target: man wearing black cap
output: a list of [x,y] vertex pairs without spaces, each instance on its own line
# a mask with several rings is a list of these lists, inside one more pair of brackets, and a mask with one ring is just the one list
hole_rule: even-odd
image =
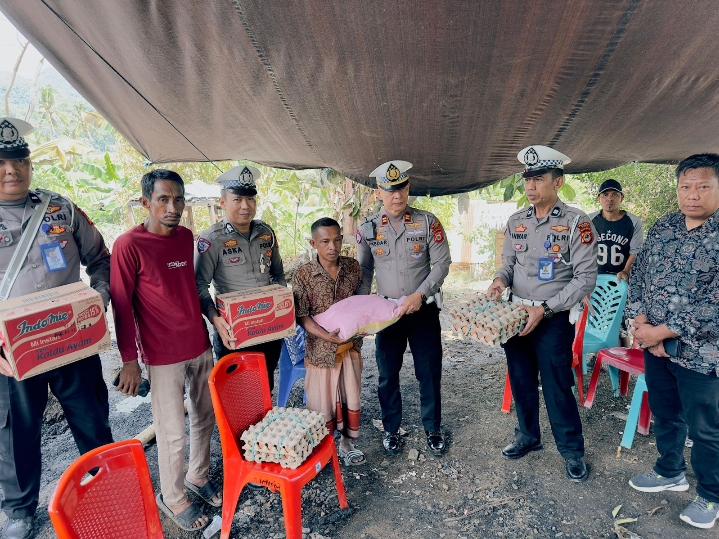
[[[257,210],[256,181],[260,176],[260,170],[247,165],[240,165],[225,172],[214,181],[222,187],[220,203],[226,214],[225,219],[213,225],[199,236],[194,261],[197,286],[203,313],[216,329],[214,346],[219,358],[243,346],[229,334],[230,326],[220,314],[209,291],[210,282],[214,282],[216,295],[275,284],[286,285],[282,260],[274,231],[266,222],[254,219]],[[274,388],[274,374],[281,352],[282,338],[257,345],[242,350],[262,352],[265,356],[270,388]]]
[[[32,170],[28,145],[24,138],[34,130],[27,122],[13,118],[0,118],[0,278],[0,301],[80,281],[80,265],[84,265],[93,288],[101,294],[106,307],[109,301],[110,255],[99,232],[83,212],[68,199],[56,193],[38,189],[30,189]],[[2,539],[27,539],[34,537],[33,525],[39,497],[41,466],[41,427],[48,396],[48,386],[61,404],[80,454],[113,441],[109,425],[108,391],[102,376],[100,357],[95,355],[21,381],[14,380],[9,364],[0,354],[0,486],[4,494],[2,509],[8,518],[2,530]],[[49,252],[61,263],[50,266],[46,261]]]
[[622,279],[628,282],[630,270],[643,243],[643,226],[641,220],[636,216],[621,209],[621,204],[624,198],[621,184],[613,179],[608,179],[602,183],[599,190],[598,199],[603,210],[590,214],[590,218],[597,232],[599,274],[616,274],[618,279]]
[[380,166],[369,175],[376,178],[378,187],[375,192],[383,204],[383,210],[365,219],[357,233],[358,259],[362,272],[362,282],[356,293],[367,294],[371,293],[372,277],[376,273],[378,294],[391,299],[405,298],[402,304],[402,317],[398,322],[378,333],[376,337],[376,359],[379,373],[378,390],[384,429],[383,446],[386,454],[397,454],[402,450],[399,432],[402,416],[402,404],[399,380],[405,350],[409,342],[420,391],[420,409],[429,452],[439,457],[446,449],[445,437],[441,429],[441,393],[442,347],[438,305],[435,297],[440,298],[439,289],[449,271],[451,260],[449,248],[442,225],[435,215],[408,206],[409,182],[407,171],[413,164],[395,159]]

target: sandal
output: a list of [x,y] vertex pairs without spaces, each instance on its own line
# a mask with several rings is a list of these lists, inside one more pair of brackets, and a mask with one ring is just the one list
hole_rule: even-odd
[[185,479],[184,482],[185,487],[189,490],[200,496],[205,502],[214,507],[222,507],[222,501],[215,503],[212,501],[214,497],[222,492],[222,487],[212,480],[209,480],[206,484],[201,487],[198,486]]
[[338,449],[338,456],[345,466],[358,466],[366,463],[367,462],[364,454],[357,448],[353,448],[349,451],[343,451]]
[[187,508],[178,514],[173,513],[171,509],[165,504],[161,492],[156,497],[156,501],[158,508],[170,518],[177,526],[186,531],[201,531],[209,525],[209,520],[203,525],[197,526],[193,526],[198,519],[203,516],[203,513],[196,505],[192,504]]

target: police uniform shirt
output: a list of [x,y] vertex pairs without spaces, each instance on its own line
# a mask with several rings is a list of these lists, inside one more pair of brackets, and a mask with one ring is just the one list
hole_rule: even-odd
[[[545,217],[538,219],[535,215],[533,206],[518,211],[509,218],[505,233],[502,254],[502,266],[494,277],[500,277],[506,286],[511,286],[512,293],[524,299],[546,302],[549,308],[556,312],[568,310],[594,289],[597,275],[597,251],[596,234],[589,218],[585,213],[558,200],[554,207]],[[539,280],[538,275],[539,258],[552,258],[554,273],[552,280]]]
[[636,216],[627,212],[622,218],[616,221],[610,221],[604,218],[603,213],[599,211],[588,215],[597,232],[599,274],[605,274],[609,273],[614,274],[624,270],[627,260],[632,254],[638,254],[643,243],[643,226],[641,220]]
[[384,210],[367,218],[357,231],[358,259],[362,272],[362,281],[357,294],[370,294],[373,272],[376,268],[377,282],[377,294],[396,299],[417,292],[429,297],[437,293],[448,273],[451,262],[450,250],[441,223],[432,213],[408,207],[401,219],[400,230],[396,233]]
[[[84,265],[89,276],[91,286],[102,295],[105,305],[109,303],[110,254],[100,233],[84,212],[65,197],[53,192],[42,190],[31,190],[23,206],[6,202],[0,204],[0,280],[3,278],[21,238],[24,228],[32,216],[35,206],[41,203],[39,192],[50,197],[49,204],[33,243],[17,277],[9,297],[13,298],[80,281],[80,264]],[[42,255],[41,245],[58,241],[66,262],[66,268],[55,271],[48,272]]]
[[225,219],[213,225],[199,236],[194,261],[197,286],[203,313],[210,319],[219,315],[209,290],[209,285],[213,280],[216,293],[220,294],[275,284],[286,286],[283,265],[274,231],[269,225],[259,220],[253,220],[251,224],[249,240]]

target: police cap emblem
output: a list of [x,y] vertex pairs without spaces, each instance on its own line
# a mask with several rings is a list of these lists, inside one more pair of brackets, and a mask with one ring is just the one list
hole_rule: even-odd
[[532,166],[536,165],[539,160],[539,157],[536,151],[533,147],[530,147],[525,153],[524,158],[525,165]]

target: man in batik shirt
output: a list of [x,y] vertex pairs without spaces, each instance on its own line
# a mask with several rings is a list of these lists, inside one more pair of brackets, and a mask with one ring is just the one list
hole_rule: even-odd
[[680,518],[694,527],[711,528],[719,514],[719,154],[696,154],[682,161],[676,170],[679,211],[660,218],[650,231],[630,276],[630,297],[626,312],[627,316],[634,319],[634,338],[644,350],[645,373],[650,407],[653,413],[657,449],[660,455],[652,471],[632,477],[629,484],[642,492],[685,491],[690,487],[685,477],[686,463],[683,455],[688,426],[693,444],[691,462],[697,482],[697,497],[681,513]]
[[330,432],[339,431],[341,438],[337,453],[346,466],[366,463],[365,455],[353,445],[352,441],[358,439],[360,420],[360,401],[362,362],[361,353],[362,338],[347,342],[338,336],[338,331],[328,332],[316,323],[312,317],[325,311],[334,303],[354,295],[361,282],[361,271],[358,262],[352,258],[341,256],[342,236],[339,224],[334,219],[322,218],[312,224],[310,245],[317,250],[317,259],[298,268],[292,283],[297,321],[307,332],[305,362],[306,372],[305,379],[306,407],[324,414]]

